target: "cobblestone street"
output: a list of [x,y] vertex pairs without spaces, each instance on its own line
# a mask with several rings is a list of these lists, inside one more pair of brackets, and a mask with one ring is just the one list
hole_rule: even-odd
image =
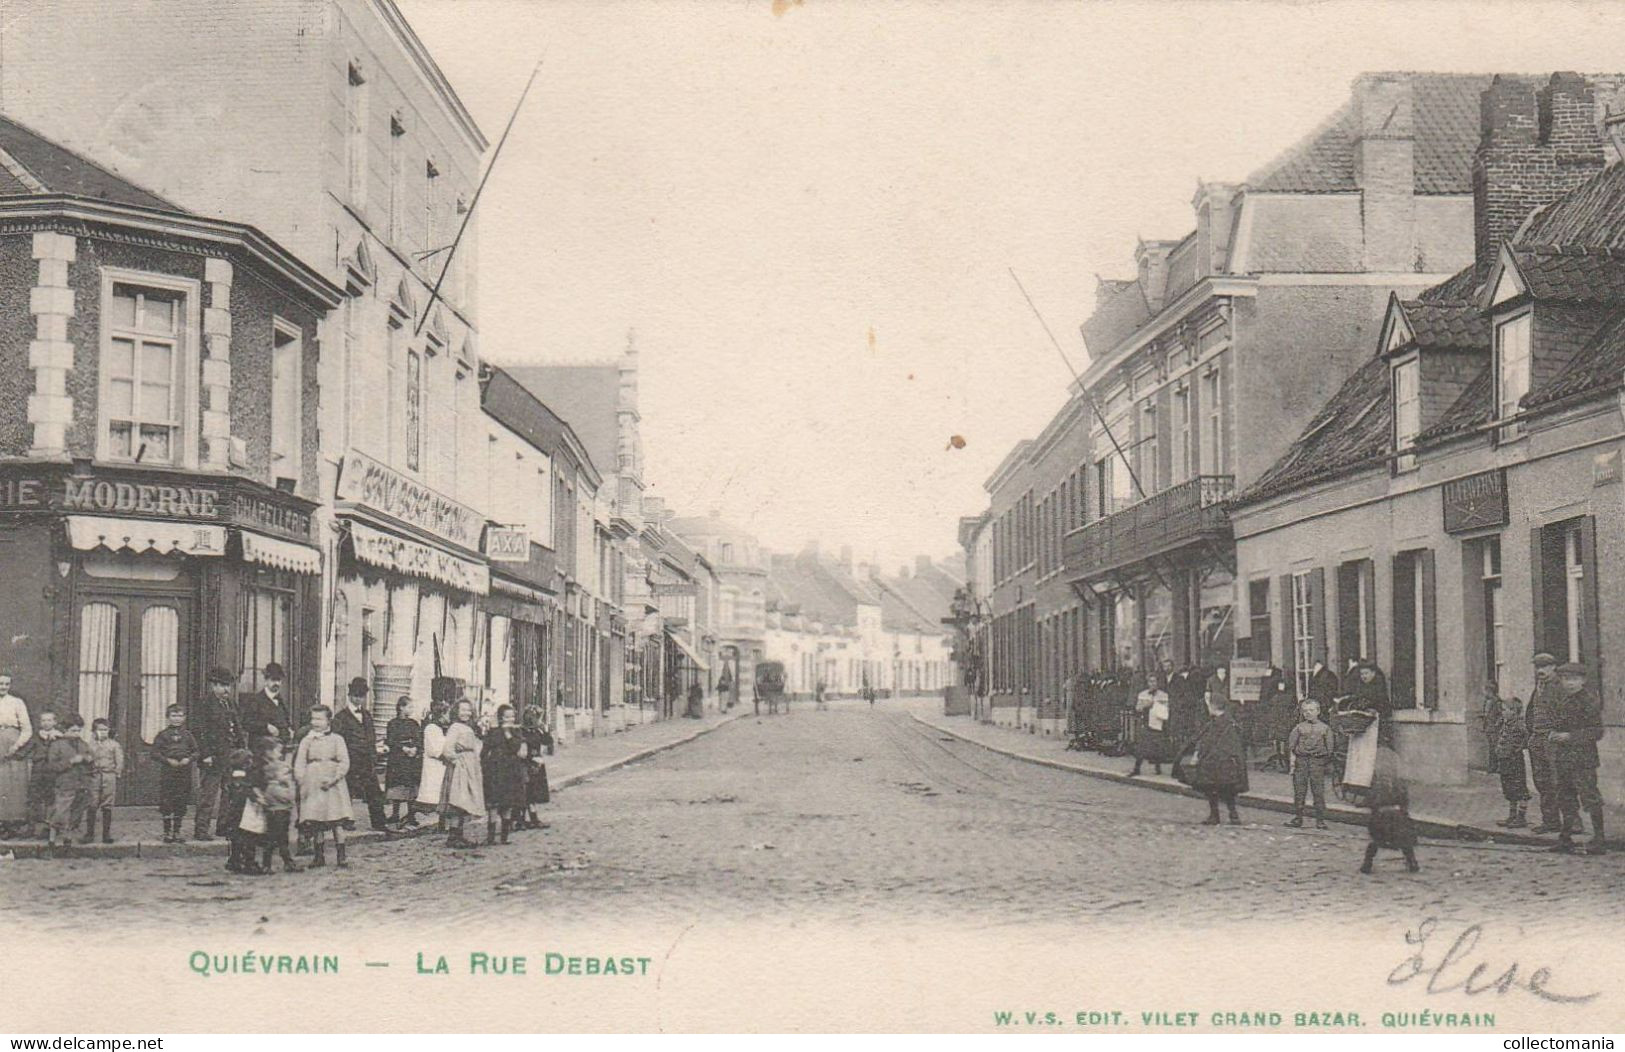
[[[1555,934],[1608,914],[1621,883],[1621,856],[1580,860],[1526,848],[1423,842],[1421,874],[1406,875],[1397,856],[1383,856],[1371,878],[1356,873],[1364,840],[1360,829],[1286,830],[1278,814],[1244,810],[1244,826],[1201,827],[1202,802],[1084,778],[1002,757],[917,724],[893,701],[876,709],[845,702],[824,713],[805,706],[787,716],[744,718],[686,745],[561,792],[545,813],[551,829],[517,835],[512,845],[451,852],[438,836],[356,846],[349,869],[245,879],[224,873],[217,859],[17,861],[2,870],[6,915],[60,931],[126,921],[172,928],[184,924],[244,932],[305,910],[311,900],[337,893],[347,905],[334,925],[374,926],[432,900],[440,924],[518,905],[539,917],[676,919],[717,914],[733,919],[804,916],[839,922],[946,919],[981,927],[1088,918],[1106,926],[1170,920],[1207,927],[1257,917],[1302,921],[1353,908],[1373,923],[1412,923],[1425,908],[1444,920],[1515,914],[1521,928]],[[412,876],[411,901],[402,901],[400,875]]]

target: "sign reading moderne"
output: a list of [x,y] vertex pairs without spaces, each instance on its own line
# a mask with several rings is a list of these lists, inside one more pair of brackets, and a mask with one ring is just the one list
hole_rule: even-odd
[[360,505],[471,551],[479,551],[483,518],[471,508],[441,494],[358,451],[352,450],[345,455],[337,485],[337,499]]

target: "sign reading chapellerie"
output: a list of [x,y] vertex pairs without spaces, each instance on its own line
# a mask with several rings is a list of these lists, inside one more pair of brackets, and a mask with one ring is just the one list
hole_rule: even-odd
[[0,512],[51,512],[86,513],[168,520],[200,521],[239,525],[293,539],[309,539],[312,514],[292,497],[261,489],[247,480],[194,480],[180,476],[147,474],[120,470],[51,474],[52,469],[36,467],[24,474],[0,474]]
[[1501,526],[1509,521],[1504,471],[1497,469],[1448,481],[1442,487],[1444,530],[1450,533]]
[[472,551],[478,550],[484,519],[471,508],[441,494],[358,451],[352,450],[345,454],[337,486],[337,499],[358,504]]

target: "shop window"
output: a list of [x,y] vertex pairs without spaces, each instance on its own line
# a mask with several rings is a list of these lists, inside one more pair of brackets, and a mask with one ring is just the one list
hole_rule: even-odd
[[143,741],[150,744],[165,725],[168,708],[179,701],[179,671],[180,623],[179,612],[174,606],[154,605],[143,610],[141,620],[141,706],[140,733]]
[[1227,570],[1209,568],[1201,571],[1196,582],[1197,614],[1197,657],[1201,663],[1211,665],[1227,663],[1232,656],[1234,645],[1233,608],[1233,579]]
[[141,277],[140,282],[121,280],[109,272],[103,282],[103,347],[98,446],[101,458],[156,465],[189,466],[195,441],[188,426],[192,414],[186,411],[196,387],[187,380],[195,376],[196,326],[192,318],[193,301],[187,295],[196,285]]
[[[1596,611],[1598,585],[1594,518],[1585,515],[1534,530],[1534,592],[1537,647],[1563,660],[1595,666],[1600,656]],[[1591,668],[1594,683],[1597,671]]]
[[1437,704],[1436,650],[1434,632],[1435,603],[1433,553],[1427,549],[1397,553],[1393,565],[1394,609],[1393,627],[1394,659],[1388,684],[1395,709],[1432,708]]
[[350,673],[350,621],[348,597],[341,591],[337,591],[332,602],[332,631],[334,689],[333,696],[335,700],[345,697]]
[[1174,610],[1173,593],[1168,586],[1158,583],[1154,583],[1147,587],[1145,595],[1145,634],[1147,669],[1169,667],[1174,664]]
[[88,724],[98,718],[111,718],[111,704],[117,681],[120,610],[113,603],[91,602],[82,607],[80,623],[78,710]]
[[242,668],[239,674],[238,692],[250,694],[257,692],[261,685],[261,671],[266,664],[273,661],[287,667],[289,663],[289,635],[291,627],[293,600],[291,593],[265,587],[252,586],[245,588],[242,648]]
[[1343,562],[1337,569],[1337,652],[1341,663],[1356,658],[1372,659],[1375,655],[1374,645],[1375,640],[1374,565],[1368,558]]

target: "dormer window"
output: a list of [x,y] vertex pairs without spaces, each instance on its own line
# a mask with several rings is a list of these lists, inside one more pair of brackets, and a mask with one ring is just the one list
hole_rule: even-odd
[[[1521,400],[1528,394],[1530,386],[1530,350],[1532,323],[1532,314],[1526,311],[1498,323],[1495,328],[1496,408],[1498,420],[1511,420],[1519,414]],[[1499,436],[1503,442],[1520,436],[1521,428],[1516,422],[1502,425]]]
[[1392,370],[1394,449],[1398,455],[1394,470],[1402,472],[1416,469],[1416,457],[1414,452],[1406,452],[1414,447],[1421,428],[1420,364],[1417,356],[1394,366]]

